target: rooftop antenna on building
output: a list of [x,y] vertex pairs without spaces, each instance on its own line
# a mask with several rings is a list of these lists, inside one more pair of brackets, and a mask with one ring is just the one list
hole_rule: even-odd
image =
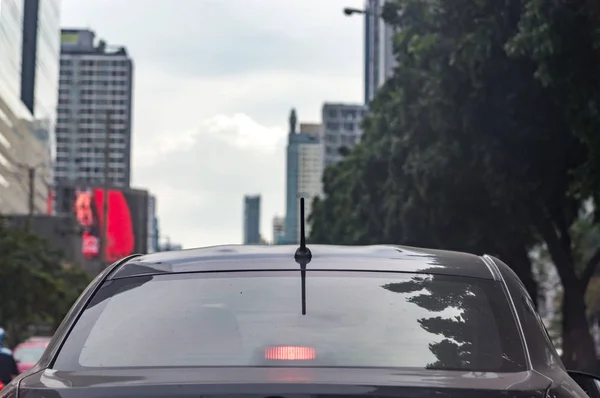
[[305,223],[304,199],[303,196],[300,200],[300,246],[296,251],[294,257],[296,262],[300,265],[301,277],[301,291],[302,311],[302,315],[306,315],[306,265],[312,260],[312,253],[306,246]]

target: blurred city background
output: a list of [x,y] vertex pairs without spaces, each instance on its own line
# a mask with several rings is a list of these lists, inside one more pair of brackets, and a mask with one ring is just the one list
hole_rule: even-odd
[[109,264],[129,255],[227,243],[266,245],[297,244],[299,239],[298,198],[305,197],[310,242],[333,244],[404,244],[496,255],[512,267],[531,294],[555,344],[575,365],[591,355],[588,342],[600,353],[600,237],[596,203],[599,180],[600,74],[599,5],[558,1],[544,7],[533,1],[463,1],[455,4],[410,0],[253,1],[167,0],[121,2],[94,0],[0,0],[0,241],[0,321],[13,345],[31,335],[51,334],[83,287]]

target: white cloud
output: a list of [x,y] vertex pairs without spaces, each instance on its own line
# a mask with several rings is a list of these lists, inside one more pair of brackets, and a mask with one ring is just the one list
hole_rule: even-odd
[[[184,243],[190,245],[199,240],[204,245],[228,243],[237,243],[241,242],[242,202],[243,194],[260,193],[263,197],[263,209],[281,209],[283,205],[283,192],[280,188],[284,180],[284,157],[285,133],[281,128],[261,126],[244,113],[231,116],[219,115],[201,122],[197,130],[169,137],[157,136],[154,142],[149,142],[137,149],[136,175],[139,181],[146,181],[158,195],[158,209],[161,216],[161,227],[168,235],[172,230],[187,238]],[[262,211],[263,234],[269,235],[272,213]]]
[[269,128],[260,125],[248,116],[243,114],[238,113],[231,117],[224,115],[218,115],[202,123],[200,128],[208,134],[231,144],[240,150],[245,151],[252,151],[258,154],[265,155],[272,155],[285,137],[285,131],[279,127],[273,127]]

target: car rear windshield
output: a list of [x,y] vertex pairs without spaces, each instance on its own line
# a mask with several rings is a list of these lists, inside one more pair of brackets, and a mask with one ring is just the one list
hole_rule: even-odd
[[59,370],[76,370],[84,368],[210,366],[248,367],[253,366],[370,367],[400,367],[474,371],[513,372],[525,369],[523,346],[512,313],[499,283],[491,280],[392,273],[307,271],[304,282],[299,271],[243,272],[186,274],[134,277],[109,281],[99,290],[75,325],[58,355],[53,367]]

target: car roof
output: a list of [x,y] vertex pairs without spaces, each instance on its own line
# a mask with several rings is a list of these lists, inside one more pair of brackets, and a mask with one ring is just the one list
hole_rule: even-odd
[[[405,246],[385,245],[356,246],[309,245],[313,258],[306,267],[307,271],[316,270],[390,272],[460,276],[487,279],[494,279],[494,275],[485,257],[459,252],[414,248]],[[129,259],[116,268],[107,278],[108,280],[135,276],[203,272],[246,271],[270,271],[299,270],[299,265],[293,260],[297,246],[289,245],[224,245],[201,248],[140,255]]]

